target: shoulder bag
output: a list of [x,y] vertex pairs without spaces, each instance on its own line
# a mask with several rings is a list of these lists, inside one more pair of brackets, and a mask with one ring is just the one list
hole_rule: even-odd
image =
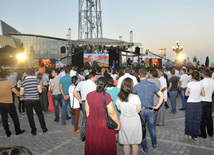
[[107,127],[110,129],[116,129],[118,125],[117,124],[110,116],[108,113],[108,111],[106,106],[105,95],[105,91],[103,94],[103,102],[106,113]]

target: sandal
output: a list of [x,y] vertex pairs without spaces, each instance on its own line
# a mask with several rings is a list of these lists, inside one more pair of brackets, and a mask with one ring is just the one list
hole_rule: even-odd
[[197,138],[192,138],[196,141],[197,141]]
[[143,153],[147,154],[141,147],[140,151]]
[[187,137],[189,138],[187,139],[192,140],[192,137],[190,136]]

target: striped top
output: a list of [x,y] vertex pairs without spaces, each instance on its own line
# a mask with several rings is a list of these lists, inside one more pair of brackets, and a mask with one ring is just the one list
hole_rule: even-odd
[[40,83],[38,79],[34,76],[28,76],[30,77],[26,77],[24,81],[21,84],[21,89],[24,89],[24,100],[39,100],[39,97],[38,86],[40,86]]

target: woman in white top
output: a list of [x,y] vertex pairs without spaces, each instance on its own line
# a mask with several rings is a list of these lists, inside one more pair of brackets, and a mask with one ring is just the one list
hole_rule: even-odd
[[202,115],[202,106],[200,96],[205,96],[203,85],[200,81],[199,83],[199,73],[198,71],[194,71],[192,74],[192,79],[193,81],[188,83],[187,85],[187,89],[186,90],[185,95],[189,97],[187,101],[185,117],[185,133],[188,137],[189,141],[190,140],[193,138],[195,141],[199,135],[200,123],[201,123]]
[[80,106],[79,102],[75,96],[74,97],[73,92],[78,82],[78,78],[77,76],[73,76],[72,79],[72,84],[69,88],[70,103],[70,107],[74,109],[74,116],[71,117],[75,119],[74,122],[74,133],[80,133],[80,130],[77,129],[80,129],[78,126],[79,115],[80,111]]
[[121,123],[121,128],[119,131],[119,143],[124,145],[123,146],[124,155],[129,155],[130,153],[130,145],[132,145],[132,153],[133,155],[137,155],[139,150],[138,149],[138,144],[140,144],[142,140],[142,129],[141,122],[140,118],[138,114],[141,110],[141,102],[138,96],[138,95],[132,93],[134,84],[133,85],[133,81],[131,78],[127,78],[122,81],[121,88],[120,93],[119,91],[118,97],[116,101],[117,108],[121,111],[121,115],[120,119]]

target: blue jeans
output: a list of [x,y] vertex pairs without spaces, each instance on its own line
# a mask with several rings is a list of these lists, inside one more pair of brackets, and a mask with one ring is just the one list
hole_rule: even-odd
[[178,91],[171,91],[169,92],[170,98],[172,109],[172,113],[176,113],[176,97],[178,93]]
[[65,125],[66,123],[67,109],[67,105],[69,104],[70,100],[70,99],[69,97],[66,101],[62,95],[62,124]]
[[182,108],[185,109],[186,109],[187,97],[185,96],[186,88],[187,87],[183,88],[180,88],[181,95],[182,103]]
[[[141,116],[145,123],[146,122],[147,122],[148,130],[150,134],[151,139],[153,148],[156,148],[157,146],[157,142],[155,129],[154,120],[154,110],[144,109],[142,109],[140,113]],[[146,137],[142,140],[141,145],[141,146],[145,152],[148,152],[147,142]]]
[[82,136],[84,127],[83,123],[84,125],[87,121],[85,109],[85,101],[82,101],[82,108],[83,116],[83,120],[80,131],[80,139],[82,139]]
[[62,95],[60,94],[56,94],[58,95],[52,95],[53,101],[55,108],[55,120],[58,121],[59,121],[59,104],[61,107],[62,103],[61,105],[62,99]]

